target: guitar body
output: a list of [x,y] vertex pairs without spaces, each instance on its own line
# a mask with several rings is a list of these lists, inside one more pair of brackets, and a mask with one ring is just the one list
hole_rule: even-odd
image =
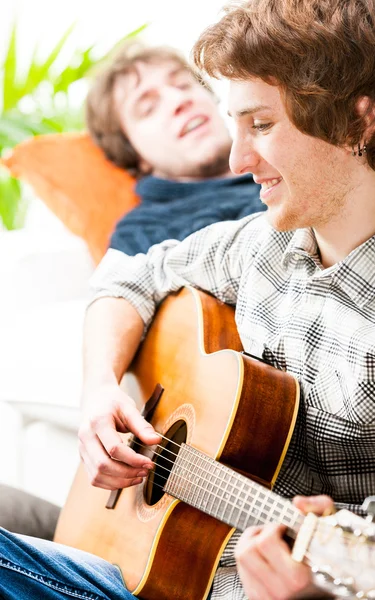
[[[235,325],[233,309],[201,291],[185,288],[177,294],[169,296],[162,304],[132,366],[132,384],[139,401],[144,404],[151,396],[157,383],[163,386],[164,392],[153,414],[151,421],[156,430],[177,443],[185,442],[269,488],[276,478],[292,434],[298,407],[298,385],[294,377],[239,352],[242,348]],[[141,600],[204,600],[207,596],[221,555],[233,531],[229,526],[164,493],[151,476],[143,484],[122,490],[114,510],[105,508],[110,492],[90,486],[82,465],[78,471],[58,524],[55,541],[94,553],[119,566],[128,589]],[[170,456],[168,448],[162,456]]]

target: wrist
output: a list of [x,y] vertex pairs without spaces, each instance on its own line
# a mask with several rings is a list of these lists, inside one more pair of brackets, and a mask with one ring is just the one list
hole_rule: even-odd
[[94,373],[88,376],[85,376],[82,387],[82,394],[83,398],[95,392],[99,389],[103,387],[112,386],[118,386],[119,383],[114,372],[110,371],[111,372]]

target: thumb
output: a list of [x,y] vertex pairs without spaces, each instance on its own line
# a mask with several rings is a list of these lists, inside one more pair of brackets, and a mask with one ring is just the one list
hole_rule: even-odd
[[335,512],[334,504],[333,499],[326,495],[319,495],[317,496],[296,496],[293,500],[293,504],[300,510],[305,514],[311,512],[319,516],[326,516]]
[[123,412],[126,422],[126,428],[134,434],[146,444],[152,444],[156,443],[160,441],[161,437],[155,430],[151,424],[141,415],[137,408],[133,405],[127,405],[125,410]]

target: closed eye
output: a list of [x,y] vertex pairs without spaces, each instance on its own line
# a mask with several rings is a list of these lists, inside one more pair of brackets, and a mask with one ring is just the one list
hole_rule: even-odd
[[272,123],[265,123],[261,124],[254,124],[252,125],[252,129],[255,129],[259,131],[265,131],[269,129],[272,125]]

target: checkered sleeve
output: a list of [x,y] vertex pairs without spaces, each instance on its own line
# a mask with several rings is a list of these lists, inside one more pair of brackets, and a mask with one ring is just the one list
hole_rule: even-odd
[[224,302],[234,305],[236,301],[244,255],[249,256],[249,245],[255,248],[257,239],[265,226],[261,215],[252,215],[239,221],[217,223],[191,235],[183,241],[169,240],[151,247],[147,254],[141,254],[131,257],[119,251],[110,248],[91,279],[92,302],[102,297],[122,297],[134,306],[144,321],[146,330],[152,320],[156,307],[168,294],[186,286],[192,286],[208,291]]

